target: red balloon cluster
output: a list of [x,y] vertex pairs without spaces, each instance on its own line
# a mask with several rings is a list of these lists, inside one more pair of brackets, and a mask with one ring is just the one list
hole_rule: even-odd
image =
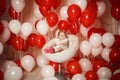
[[107,67],[107,63],[104,61],[96,58],[92,60],[91,61],[93,66],[92,67],[93,70],[96,71],[100,68],[103,67]]
[[39,9],[43,16],[47,16],[49,12],[50,12],[52,7],[55,9],[59,7],[61,3],[61,0],[35,0],[38,5],[39,5]]
[[103,34],[107,32],[104,28],[100,28],[98,29],[94,27],[93,27],[89,29],[88,33],[88,37],[89,37],[94,33],[99,33],[102,37]]
[[42,48],[43,46],[46,42],[45,38],[41,35],[37,35],[33,33],[28,36],[27,40],[22,40],[24,39],[19,36],[14,35],[16,34],[11,33],[11,35],[8,41],[7,42],[8,46],[10,44],[14,45],[13,46],[16,50],[20,50],[27,51],[30,45],[31,46],[34,47],[32,46],[37,46],[38,48]]
[[13,8],[14,7],[9,7],[9,11],[8,9],[9,16],[13,19],[17,19],[21,16],[21,12],[19,13],[16,12]]

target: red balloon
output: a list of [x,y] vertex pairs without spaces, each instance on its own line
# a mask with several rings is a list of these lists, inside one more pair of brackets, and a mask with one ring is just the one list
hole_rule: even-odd
[[1,17],[4,13],[6,8],[6,0],[0,0],[0,15]]
[[35,37],[38,36],[34,33],[33,33],[29,35],[27,40],[30,46],[31,45],[32,47],[35,46]]
[[112,17],[113,17],[117,20],[120,21],[120,5],[118,4],[114,4],[116,5],[112,5],[111,9],[111,13]]
[[25,39],[24,44],[22,49],[24,52],[28,50],[29,46],[29,42],[26,40]]
[[107,63],[102,60],[96,58],[91,61],[93,66],[92,67],[93,70],[96,71],[100,68],[102,67],[106,67],[107,65]]
[[14,37],[12,43],[13,47],[17,50],[22,50],[22,49],[24,45],[24,41],[19,35],[18,37]]
[[54,0],[53,7],[55,9],[56,9],[60,6],[61,2],[61,0]]
[[81,15],[81,10],[79,6],[75,4],[73,4],[69,6],[67,12],[70,19],[70,20],[75,21],[79,20],[78,19]]
[[89,4],[85,10],[81,15],[81,17],[80,22],[87,28],[91,26],[94,22],[96,18],[97,14],[97,6],[95,2],[93,3],[89,3]]
[[94,28],[90,28],[88,32],[88,37],[89,37],[94,33],[98,33],[98,29],[93,27]]
[[120,36],[118,35],[114,35],[115,39],[114,44],[113,43],[112,48],[119,48],[120,46]]
[[78,33],[79,29],[79,24],[76,22],[71,22],[69,28],[70,32],[74,35],[76,35]]
[[92,70],[92,71],[85,72],[87,73],[85,75],[86,79],[87,80],[98,80],[98,76],[96,72]]
[[110,80],[120,80],[120,73],[116,73],[118,74],[113,75]]
[[52,5],[53,7],[54,0],[42,0],[42,4],[48,9],[51,9]]
[[15,60],[16,65],[20,67],[21,68],[22,68],[21,61],[19,60]]
[[79,61],[80,60],[80,56],[76,55],[78,56],[74,56],[73,58],[75,61]]
[[116,63],[120,63],[120,52],[119,48],[115,49],[113,48],[110,52],[109,59],[110,57],[111,62]]
[[17,36],[15,34],[11,32],[10,38],[9,39],[6,43],[9,45],[12,44],[13,39]]
[[2,71],[0,69],[0,80],[4,80],[4,75]]
[[50,10],[46,8],[42,3],[40,6],[39,4],[39,9],[40,13],[44,16],[47,16],[50,11]]
[[21,11],[20,13],[17,13],[13,8],[13,7],[10,7],[8,12],[10,17],[14,19],[18,19],[21,15]]
[[74,60],[70,61],[69,61],[66,66],[67,71],[72,75],[74,75],[78,73],[81,73],[82,71],[80,66],[78,62]]
[[35,0],[35,1],[38,5],[41,4],[41,0]]
[[67,31],[69,26],[68,22],[65,20],[61,20],[60,22],[59,20],[58,27],[61,31],[62,30]]
[[3,33],[4,29],[3,23],[0,21],[0,35]]
[[43,46],[46,42],[45,38],[41,35],[37,35],[35,38],[35,44],[38,48],[42,48]]
[[99,27],[98,32],[101,36],[105,33],[107,32],[104,28],[100,28]]
[[57,73],[58,70],[58,63],[50,61],[49,60],[49,65],[50,65],[54,68]]
[[58,17],[56,13],[52,12],[51,12],[47,15],[46,20],[47,22],[50,27],[53,27],[55,24],[56,26],[56,24],[58,21]]

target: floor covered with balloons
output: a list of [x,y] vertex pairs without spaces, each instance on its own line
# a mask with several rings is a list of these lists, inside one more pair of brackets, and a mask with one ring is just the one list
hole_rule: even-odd
[[0,0],[0,80],[120,80],[120,0]]

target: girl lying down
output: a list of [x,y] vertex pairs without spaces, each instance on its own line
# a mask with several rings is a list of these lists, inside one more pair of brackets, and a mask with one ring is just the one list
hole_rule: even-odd
[[68,38],[65,32],[64,31],[60,31],[59,30],[58,35],[54,43],[49,47],[44,49],[45,52],[48,53],[53,53],[60,52],[68,48],[69,42]]

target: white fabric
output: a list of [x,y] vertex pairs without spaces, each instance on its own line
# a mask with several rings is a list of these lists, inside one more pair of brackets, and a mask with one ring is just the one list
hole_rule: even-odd
[[78,49],[79,45],[78,37],[77,37],[74,35],[68,35],[69,43],[69,44],[68,48],[60,52],[54,53],[52,54],[44,52],[44,49],[48,47],[54,42],[55,42],[56,38],[53,39],[48,42],[44,45],[42,49],[42,53],[47,59],[52,61],[55,62],[61,63],[66,61],[73,57]]

